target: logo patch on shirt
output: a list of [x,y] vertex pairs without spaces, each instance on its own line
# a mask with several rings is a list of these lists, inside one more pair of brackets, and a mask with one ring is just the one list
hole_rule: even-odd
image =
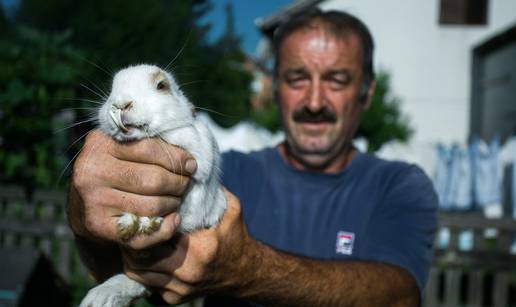
[[353,250],[354,239],[355,235],[354,233],[350,232],[339,231],[337,234],[336,247],[336,253],[338,253],[346,255],[351,255]]

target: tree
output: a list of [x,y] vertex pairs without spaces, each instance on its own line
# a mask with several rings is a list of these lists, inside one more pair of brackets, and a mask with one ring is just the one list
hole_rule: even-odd
[[412,128],[409,126],[407,118],[404,117],[399,106],[400,101],[390,93],[390,82],[389,75],[385,72],[381,72],[377,74],[376,83],[376,90],[370,107],[367,111],[363,113],[361,122],[356,136],[364,136],[369,141],[369,151],[373,152],[379,149],[385,143],[394,139],[405,141],[409,139],[413,132]]
[[[53,134],[54,130],[58,129],[60,115],[65,108],[89,108],[89,111],[76,110],[76,121],[86,118],[98,106],[84,101],[103,102],[115,71],[128,65],[142,62],[153,63],[171,69],[186,95],[201,108],[214,110],[227,115],[214,117],[223,126],[233,125],[248,115],[248,104],[250,75],[241,68],[245,58],[239,46],[239,40],[231,25],[233,16],[228,7],[228,33],[214,44],[208,43],[206,36],[209,26],[201,23],[201,19],[211,7],[207,0],[195,0],[175,1],[167,0],[142,2],[138,0],[86,1],[54,0],[23,0],[13,21],[13,29],[0,41],[0,118],[3,122],[0,128],[0,182],[23,184],[29,191],[36,187],[53,186],[68,160],[57,150],[65,144],[70,144],[93,127],[87,124],[79,125],[68,133]],[[0,14],[0,29],[10,26]],[[67,153],[70,160],[79,148],[80,144]]]
[[77,90],[79,75],[83,70],[80,58],[81,52],[68,44],[69,33],[46,35],[34,29],[20,27],[13,30],[0,41],[0,110],[0,164],[0,182],[16,183],[26,187],[29,194],[35,186],[50,186],[56,184],[55,180],[64,166],[64,159],[56,159],[57,147],[59,139],[53,134],[59,123],[56,117],[68,103],[64,100],[73,98]]
[[106,90],[114,71],[130,64],[146,62],[157,64],[172,70],[183,90],[193,103],[202,108],[215,110],[226,115],[211,114],[218,123],[224,126],[233,125],[248,115],[248,108],[250,76],[240,68],[245,58],[238,44],[230,44],[225,36],[213,45],[209,43],[206,34],[211,26],[202,24],[201,19],[212,6],[205,0],[167,1],[114,0],[110,1],[93,0],[89,1],[49,0],[24,0],[21,6],[16,20],[47,31],[62,31],[68,29],[72,31],[71,43],[88,52],[93,57],[87,60],[109,71],[108,76],[100,70],[88,78]]
[[234,27],[234,19],[232,6],[228,3],[226,6],[226,29],[224,33],[215,43],[211,49],[210,53],[205,55],[199,62],[209,79],[195,84],[191,87],[190,95],[195,102],[202,108],[206,110],[217,110],[209,115],[220,125],[224,127],[229,127],[249,117],[250,109],[250,97],[251,93],[250,86],[252,79],[251,74],[245,70],[244,65],[246,57],[240,47],[241,40],[236,33]]

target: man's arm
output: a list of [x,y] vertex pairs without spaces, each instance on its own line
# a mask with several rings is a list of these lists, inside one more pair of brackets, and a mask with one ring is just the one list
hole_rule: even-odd
[[67,215],[71,226],[75,236],[75,243],[82,261],[92,275],[97,281],[102,282],[115,274],[123,271],[123,267],[120,250],[117,244],[109,242],[103,242],[93,238],[84,226],[82,222],[84,218],[82,210],[79,210],[82,201],[75,187],[72,184],[69,195]]
[[417,306],[419,298],[418,289],[414,280],[406,270],[391,265],[371,262],[347,261],[319,261],[288,255],[274,250],[256,241],[255,246],[246,252],[249,264],[241,268],[243,273],[238,275],[249,278],[247,283],[242,281],[240,289],[235,289],[236,296],[249,299],[267,305],[300,306]]
[[[117,273],[122,272],[123,267],[121,259],[120,246],[130,249],[142,249],[170,239],[174,233],[178,223],[176,211],[180,203],[182,195],[188,186],[189,175],[195,171],[195,160],[193,166],[186,161],[194,161],[186,152],[154,139],[148,139],[137,142],[123,143],[116,142],[99,131],[94,131],[88,135],[82,151],[74,165],[74,169],[67,208],[68,220],[76,238],[76,244],[83,261],[97,281],[102,281]],[[117,233],[117,219],[124,212],[130,212],[139,216],[160,216],[165,217],[159,231],[147,236],[138,236],[128,241],[121,240]],[[176,160],[172,161],[164,150],[170,151]]]
[[195,296],[210,293],[224,294],[234,297],[249,299],[262,304],[284,306],[417,306],[419,298],[419,291],[414,279],[406,270],[391,265],[371,262],[347,261],[318,261],[290,255],[275,250],[251,238],[248,234],[242,219],[238,199],[227,192],[228,208],[221,223],[218,227],[182,236],[175,247],[161,246],[153,250],[152,256],[144,260],[133,257],[128,253],[124,253],[125,271],[132,278],[160,290],[165,301],[172,304],[183,302]]

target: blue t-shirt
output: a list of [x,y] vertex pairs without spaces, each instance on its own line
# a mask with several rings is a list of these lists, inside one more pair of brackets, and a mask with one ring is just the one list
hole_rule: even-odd
[[240,199],[246,224],[252,237],[278,250],[317,259],[338,260],[354,259],[384,262],[402,267],[412,274],[421,290],[424,286],[432,257],[432,245],[437,224],[437,198],[431,181],[418,167],[401,162],[388,162],[368,154],[358,153],[347,167],[339,173],[327,174],[297,170],[284,162],[276,147],[248,154],[230,152],[223,154],[223,184]]

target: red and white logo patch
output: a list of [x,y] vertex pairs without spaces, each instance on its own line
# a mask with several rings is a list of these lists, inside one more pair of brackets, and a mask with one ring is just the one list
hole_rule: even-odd
[[353,251],[353,247],[355,234],[351,232],[338,231],[337,235],[336,246],[336,253],[338,253],[346,255],[351,255]]

